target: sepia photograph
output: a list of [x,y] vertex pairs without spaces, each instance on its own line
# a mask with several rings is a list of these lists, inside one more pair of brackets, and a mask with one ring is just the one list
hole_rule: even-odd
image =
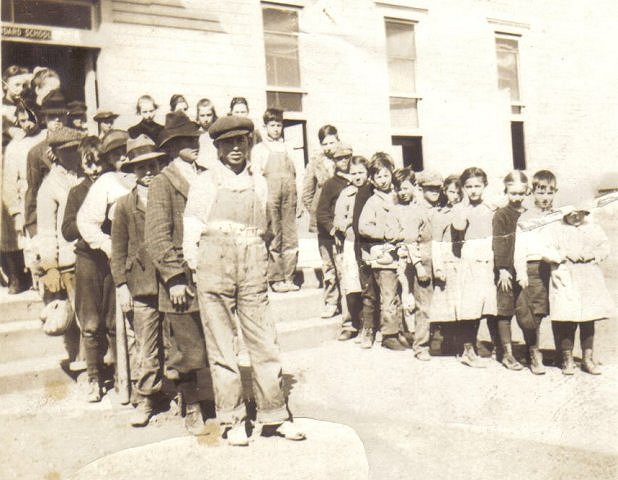
[[0,171],[0,479],[49,480],[497,480],[618,479],[618,189],[618,2],[609,0],[1,0],[2,140]]

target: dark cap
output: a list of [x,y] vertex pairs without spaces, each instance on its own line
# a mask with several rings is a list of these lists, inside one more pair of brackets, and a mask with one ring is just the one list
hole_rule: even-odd
[[50,147],[61,149],[73,147],[73,146],[77,148],[85,134],[82,132],[75,129],[62,126],[62,127],[49,133],[48,138],[48,143]]
[[71,116],[82,116],[87,113],[87,108],[85,103],[80,101],[74,100],[76,101],[72,101],[67,104],[68,111],[68,115]]
[[103,139],[99,150],[101,154],[105,154],[122,146],[126,146],[129,136],[126,131],[114,129],[108,132]]
[[64,95],[62,93],[60,90],[53,90],[42,101],[40,110],[43,115],[48,115],[59,114],[66,115],[67,111],[67,107]]
[[431,186],[442,187],[443,183],[443,179],[441,175],[437,172],[430,170],[424,170],[417,174],[416,179],[418,185],[423,186]]
[[166,114],[165,125],[158,137],[158,144],[160,148],[166,143],[173,138],[182,137],[199,137],[201,134],[199,130],[199,126],[188,118],[183,112],[171,112]]
[[215,141],[245,135],[252,133],[254,129],[254,125],[252,121],[246,117],[234,116],[227,116],[217,119],[209,128],[208,132],[213,141]]

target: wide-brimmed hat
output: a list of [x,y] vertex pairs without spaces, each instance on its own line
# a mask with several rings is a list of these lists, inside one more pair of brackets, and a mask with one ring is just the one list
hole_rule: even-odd
[[129,138],[129,134],[125,131],[115,129],[108,132],[103,139],[99,150],[101,154],[105,154],[109,152],[118,148],[126,145]]
[[199,137],[201,134],[199,130],[199,126],[188,118],[183,112],[171,112],[166,114],[165,125],[158,137],[158,144],[160,148],[166,143],[173,138],[182,137]]
[[340,143],[333,154],[333,158],[339,158],[348,157],[353,155],[353,150],[351,146],[344,144]]
[[150,137],[144,134],[140,134],[137,138],[127,140],[127,158],[121,167],[123,169],[128,166],[131,166],[137,163],[165,156],[165,153],[157,151],[157,147]]
[[72,101],[67,104],[68,114],[70,116],[82,116],[86,114],[87,110],[86,104],[85,103],[80,101],[75,100],[73,101]]
[[212,124],[208,130],[208,132],[213,141],[216,141],[252,133],[254,129],[254,125],[252,121],[246,117],[234,116],[226,116],[218,119]]
[[48,143],[50,147],[57,149],[64,149],[78,146],[85,135],[83,132],[72,128],[62,126],[56,130],[49,132],[48,137]]
[[67,107],[64,95],[62,93],[60,90],[53,90],[46,96],[44,98],[41,103],[40,112],[44,115],[49,115],[58,114],[67,115]]
[[112,112],[113,111],[99,109],[93,118],[96,122],[99,122],[107,120],[115,120],[119,115]]
[[417,184],[421,186],[429,186],[442,187],[443,183],[443,177],[438,172],[430,170],[422,170],[416,177]]

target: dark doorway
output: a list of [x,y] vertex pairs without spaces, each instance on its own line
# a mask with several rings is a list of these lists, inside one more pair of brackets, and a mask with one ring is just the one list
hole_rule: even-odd
[[404,167],[408,167],[415,171],[422,171],[424,167],[423,164],[422,137],[418,136],[392,136],[392,146],[400,146],[402,150],[402,155]]
[[525,150],[524,139],[524,121],[512,121],[511,124],[512,148],[513,160],[513,167],[517,170],[525,170],[526,168]]
[[91,49],[76,47],[36,44],[7,41],[2,41],[2,69],[12,65],[18,65],[31,69],[37,66],[52,68],[60,75],[62,90],[67,102],[74,100],[85,101],[85,83],[88,63],[92,60],[88,57],[93,54]]
[[306,121],[302,120],[298,120],[284,119],[283,126],[284,124],[284,137],[289,146],[293,149],[295,156],[302,157],[302,163],[306,166],[308,162],[307,135],[306,130]]

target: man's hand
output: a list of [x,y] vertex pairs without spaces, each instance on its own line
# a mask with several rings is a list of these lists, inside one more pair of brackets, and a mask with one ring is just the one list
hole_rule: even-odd
[[126,283],[117,288],[118,299],[121,308],[124,313],[130,312],[133,308],[133,301],[132,296]]
[[169,291],[171,301],[175,308],[182,310],[187,308],[191,298],[195,297],[195,293],[186,285],[181,284],[172,286]]
[[523,276],[519,276],[517,277],[517,281],[520,286],[522,289],[526,289],[529,285],[529,279],[527,275]]
[[43,283],[46,289],[51,293],[56,293],[64,289],[64,285],[59,271],[55,268],[50,268],[45,274],[42,278]]
[[499,274],[498,284],[498,288],[503,292],[508,292],[512,290],[512,275],[508,270],[504,269],[500,269]]

